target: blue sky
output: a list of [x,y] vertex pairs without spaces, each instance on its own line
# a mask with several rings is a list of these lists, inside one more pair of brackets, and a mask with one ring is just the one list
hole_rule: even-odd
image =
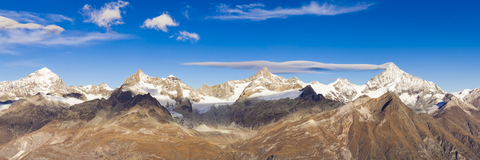
[[[480,88],[479,62],[480,58],[480,2],[472,0],[458,1],[420,1],[408,0],[400,1],[386,0],[380,1],[366,0],[288,1],[284,0],[268,1],[122,1],[47,1],[19,0],[2,2],[0,9],[0,81],[11,81],[19,79],[43,67],[47,67],[60,76],[67,85],[87,85],[105,82],[112,87],[117,87],[128,77],[139,69],[151,76],[160,77],[174,75],[190,86],[197,88],[203,84],[213,85],[222,83],[228,80],[247,78],[255,73],[256,69],[241,69],[192,65],[183,65],[192,62],[228,62],[261,61],[279,62],[296,61],[308,61],[332,64],[364,64],[381,65],[391,61],[409,74],[434,82],[446,91],[453,92],[468,88]],[[322,73],[306,73],[295,70],[288,74],[277,74],[286,78],[297,77],[306,82],[315,80],[327,84],[339,77],[346,78],[356,84],[363,84],[382,71],[369,69],[353,70],[349,68],[336,70],[321,67]],[[110,19],[101,17],[102,7],[108,9],[109,4],[113,12],[118,6],[118,15],[109,13]]]

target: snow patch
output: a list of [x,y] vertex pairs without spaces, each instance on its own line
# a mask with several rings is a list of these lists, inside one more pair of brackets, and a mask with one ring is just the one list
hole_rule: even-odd
[[293,99],[299,97],[302,93],[303,92],[299,90],[301,89],[296,89],[292,90],[289,90],[281,92],[276,92],[268,90],[263,90],[262,92],[258,93],[256,93],[250,96],[251,97],[253,98],[256,97],[260,99],[267,100],[276,100],[280,99],[287,98]]

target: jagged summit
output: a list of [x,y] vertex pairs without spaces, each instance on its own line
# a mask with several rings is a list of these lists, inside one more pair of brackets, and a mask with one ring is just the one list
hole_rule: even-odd
[[269,71],[267,67],[264,67],[253,76],[252,75],[249,79],[248,77],[249,80],[253,80],[262,78],[271,79],[278,77],[279,76],[274,75]]
[[339,77],[336,81],[332,82],[335,84],[342,83],[348,83],[349,84],[350,83],[348,79],[344,79],[340,77],[340,79]]
[[175,104],[175,101],[179,101],[185,98],[188,98],[193,101],[199,101],[200,98],[196,92],[193,88],[185,84],[179,79],[175,76],[171,75],[166,78],[151,77],[146,74],[141,70],[138,70],[137,72],[125,80],[122,86],[125,90],[129,90],[137,95],[150,94],[159,100],[163,105],[170,104]]
[[136,73],[132,75],[124,81],[123,85],[131,85],[136,83],[143,82],[148,81],[146,80],[153,78],[147,75],[140,69],[136,72]]

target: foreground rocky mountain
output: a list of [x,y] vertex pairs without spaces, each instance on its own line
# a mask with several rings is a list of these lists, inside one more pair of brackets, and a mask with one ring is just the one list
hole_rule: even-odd
[[[25,132],[23,126],[23,136],[14,137],[0,148],[0,157],[11,159],[209,159],[480,159],[480,138],[450,119],[443,117],[435,117],[422,113],[416,113],[404,104],[399,97],[389,91],[378,99],[362,96],[346,105],[340,107],[332,105],[333,101],[323,98],[322,94],[316,94],[310,86],[303,88],[300,97],[293,100],[289,98],[271,102],[275,107],[276,102],[294,102],[298,104],[286,104],[288,113],[280,117],[274,117],[284,112],[282,110],[268,109],[268,104],[251,106],[242,109],[236,108],[230,123],[202,124],[186,127],[175,123],[168,110],[149,94],[137,95],[122,88],[116,89],[108,99],[98,99],[66,108],[60,114],[36,131]],[[243,106],[247,103],[262,104],[268,101],[243,101],[236,102]],[[248,129],[240,126],[255,126],[251,124],[257,124],[257,129]],[[273,123],[263,123],[269,120]],[[269,111],[261,114],[262,110]],[[311,106],[306,108],[301,106]]]
[[469,94],[459,97],[452,94],[448,94],[445,98],[445,103],[437,107],[430,108],[427,112],[431,115],[436,118],[443,118],[447,119],[451,121],[465,130],[478,137],[480,137],[480,94],[480,89],[475,89],[477,90],[472,90],[464,94]]
[[[175,123],[167,109],[160,105],[158,101],[149,94],[136,96],[130,91],[123,92],[121,88],[113,92],[109,99],[98,99],[73,106],[69,108],[56,118],[39,130],[19,138],[3,146],[0,150],[0,157],[11,159],[194,159],[227,159],[229,154],[222,154],[222,145],[214,140],[206,141],[211,135],[208,127],[204,126],[202,132],[185,128]],[[234,138],[233,131],[239,129],[233,129],[226,133],[230,139]]]
[[360,98],[336,110],[301,118],[293,117],[267,126],[261,129],[257,135],[236,145],[238,150],[236,155],[238,159],[265,159],[269,158],[284,159],[480,159],[480,139],[446,119],[436,119],[426,114],[418,114],[408,107],[396,96],[390,91],[380,97],[373,100],[367,97]]
[[13,102],[10,108],[4,112],[0,112],[0,147],[14,139],[18,138],[35,131],[41,128],[62,113],[64,110],[70,106],[69,104],[57,101],[51,101],[47,96],[40,94],[36,95],[28,98]]

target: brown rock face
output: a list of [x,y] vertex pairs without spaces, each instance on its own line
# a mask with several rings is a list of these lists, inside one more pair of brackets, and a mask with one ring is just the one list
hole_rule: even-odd
[[35,131],[41,128],[62,113],[69,105],[64,103],[58,102],[53,102],[48,100],[44,97],[39,94],[32,97],[13,102],[9,109],[5,110],[0,116],[0,147],[14,139],[25,135]]
[[180,126],[175,124],[167,110],[159,104],[157,100],[152,97],[148,94],[135,96],[129,91],[125,92],[120,88],[113,92],[109,99],[98,99],[73,106],[46,126],[41,129],[22,137],[0,149],[0,157],[17,159],[46,159],[66,159],[70,158],[77,159],[145,159],[157,158],[162,159],[190,159],[194,158],[205,159],[223,159],[222,152],[219,147],[211,144],[201,138],[195,136],[196,132],[191,130],[186,131]]
[[[451,121],[468,132],[475,136],[480,137],[480,113],[479,108],[469,103],[465,100],[460,99],[454,96],[448,95],[448,100],[445,105],[444,105],[437,111],[431,114],[436,118],[442,118],[447,119]],[[477,97],[473,96],[469,96],[469,100],[475,104]]]
[[236,158],[245,159],[265,159],[273,156],[279,159],[479,159],[480,155],[479,149],[480,141],[478,137],[472,135],[450,121],[443,119],[437,120],[425,114],[417,114],[412,110],[402,103],[400,99],[391,93],[388,93],[377,99],[361,98],[336,110],[293,121],[283,121],[275,123],[263,128],[256,136],[238,145],[239,151]]

